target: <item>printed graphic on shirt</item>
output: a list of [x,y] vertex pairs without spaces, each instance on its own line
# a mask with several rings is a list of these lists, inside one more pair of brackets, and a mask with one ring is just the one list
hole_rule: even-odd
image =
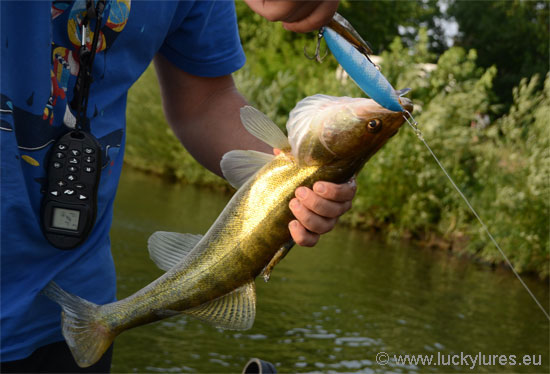
[[[74,128],[76,124],[76,118],[71,109],[68,98],[72,96],[72,92],[79,70],[79,56],[78,51],[81,45],[82,33],[81,23],[86,14],[86,0],[66,1],[56,0],[52,2],[51,13],[52,23],[59,22],[66,22],[67,37],[63,40],[52,40],[51,53],[50,94],[41,115],[34,114],[21,107],[25,103],[20,103],[17,107],[8,96],[0,95],[0,130],[15,133],[22,160],[25,165],[36,167],[44,165],[47,154],[47,147],[70,129]],[[96,61],[113,46],[115,41],[126,25],[130,12],[131,0],[108,0],[103,13],[103,21],[99,31],[99,40],[96,52]],[[102,149],[102,162],[104,167],[110,164],[109,150],[120,147],[123,136],[123,129],[118,129],[98,139]],[[94,38],[95,20],[91,20],[89,27],[90,31],[86,33],[86,43],[89,49]],[[27,104],[31,106],[34,99],[34,91],[28,94]],[[92,117],[102,115],[103,111],[95,107]],[[84,130],[89,131],[89,123],[83,123]],[[69,45],[63,45],[67,40],[71,41]]]
[[[78,52],[83,40],[83,30],[81,26],[87,13],[86,6],[86,0],[76,0],[70,10],[67,23],[67,35],[72,45],[69,49],[52,42],[52,80],[50,97],[44,109],[44,120],[48,120],[52,125],[54,114],[54,108],[58,103],[58,99],[65,99],[71,76],[75,79],[79,71],[79,56]],[[107,2],[103,14],[104,23],[99,30],[96,52],[96,58],[111,47],[126,24],[130,13],[131,0],[113,0]],[[67,1],[53,1],[52,6],[52,22],[70,8]],[[63,110],[63,123],[69,128],[75,128],[77,120],[66,101]],[[88,49],[91,50],[95,27],[95,20],[90,20],[88,30],[85,34],[85,43]]]
[[[36,125],[43,122],[43,117],[31,113],[14,105],[12,101],[4,95],[0,94],[0,113],[2,114],[0,122],[0,130],[9,132],[13,132],[13,119],[17,117],[17,130],[15,134],[19,148],[22,154],[21,158],[29,164],[33,166],[39,166],[44,163],[47,152],[44,151],[46,147],[52,143],[67,131],[61,126],[38,126]],[[123,133],[123,129],[117,129],[98,139],[102,150],[102,167],[106,167],[110,162],[109,150],[113,148],[119,148],[121,144]],[[32,156],[29,154],[32,152],[38,152]]]

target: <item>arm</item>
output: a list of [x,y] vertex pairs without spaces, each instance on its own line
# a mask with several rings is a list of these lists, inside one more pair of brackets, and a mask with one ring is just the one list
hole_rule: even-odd
[[239,149],[252,149],[268,153],[273,152],[270,147],[247,132],[241,124],[239,109],[247,103],[237,90],[230,75],[213,78],[200,77],[189,74],[178,68],[161,55],[156,55],[154,62],[161,89],[162,100],[165,114],[168,122],[179,140],[197,161],[214,173],[221,176],[220,161],[223,155],[230,150]]
[[[160,83],[164,109],[168,122],[178,138],[191,154],[203,165],[221,177],[220,161],[224,153],[234,149],[251,149],[268,153],[273,151],[270,147],[247,132],[240,122],[240,108],[247,104],[236,88],[230,75],[214,78],[207,78],[191,75],[176,67],[161,55],[155,57],[155,66]],[[304,187],[297,188],[296,198],[291,201],[290,208],[297,219],[288,225],[293,238],[299,245],[312,246],[316,244],[320,235],[331,230],[337,222],[338,217],[351,207],[351,200],[356,192],[354,183],[338,185],[326,182],[317,182],[312,190]]]

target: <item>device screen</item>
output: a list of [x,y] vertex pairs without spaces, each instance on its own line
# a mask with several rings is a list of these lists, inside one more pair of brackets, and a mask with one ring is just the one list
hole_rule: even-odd
[[80,211],[54,207],[53,209],[52,226],[56,228],[77,231],[80,213]]

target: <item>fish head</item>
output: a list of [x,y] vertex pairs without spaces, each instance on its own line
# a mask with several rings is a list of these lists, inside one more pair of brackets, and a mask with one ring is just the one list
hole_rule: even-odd
[[[396,134],[405,120],[405,111],[392,111],[381,106],[371,99],[342,97],[334,97],[323,95],[314,95],[301,101],[291,113],[287,125],[288,134],[293,154],[300,164],[311,165],[318,165],[332,163],[340,161],[361,160],[366,161],[384,145],[389,138]],[[400,97],[400,103],[406,111],[412,112],[412,103],[408,98]]]

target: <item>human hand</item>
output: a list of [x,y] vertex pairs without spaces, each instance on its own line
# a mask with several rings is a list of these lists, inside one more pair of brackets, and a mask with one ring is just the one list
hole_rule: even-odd
[[301,0],[245,0],[249,7],[258,14],[273,22],[278,21],[282,21],[285,29],[296,32],[307,32],[316,30],[327,24],[333,16],[337,9],[339,4],[339,0],[311,0],[307,1]]
[[314,184],[312,189],[305,187],[301,187],[297,188],[295,194],[296,198],[292,199],[289,205],[292,212],[297,219],[290,222],[289,227],[290,232],[295,242],[300,245],[310,247],[315,245],[319,239],[321,234],[331,231],[337,223],[339,217],[351,208],[352,202],[356,192],[356,179],[352,179],[345,184],[337,184],[321,181]]
[[[306,187],[298,187],[295,192],[295,197],[290,201],[289,206],[292,212],[297,219],[293,220],[289,223],[289,230],[294,241],[301,246],[311,247],[315,245],[319,239],[321,234],[327,233],[333,229],[337,222],[339,217],[350,209],[356,192],[356,182],[354,177],[346,183],[338,184],[322,181],[316,182],[313,186],[313,190]],[[275,156],[280,154],[281,150],[276,148],[272,150]]]

